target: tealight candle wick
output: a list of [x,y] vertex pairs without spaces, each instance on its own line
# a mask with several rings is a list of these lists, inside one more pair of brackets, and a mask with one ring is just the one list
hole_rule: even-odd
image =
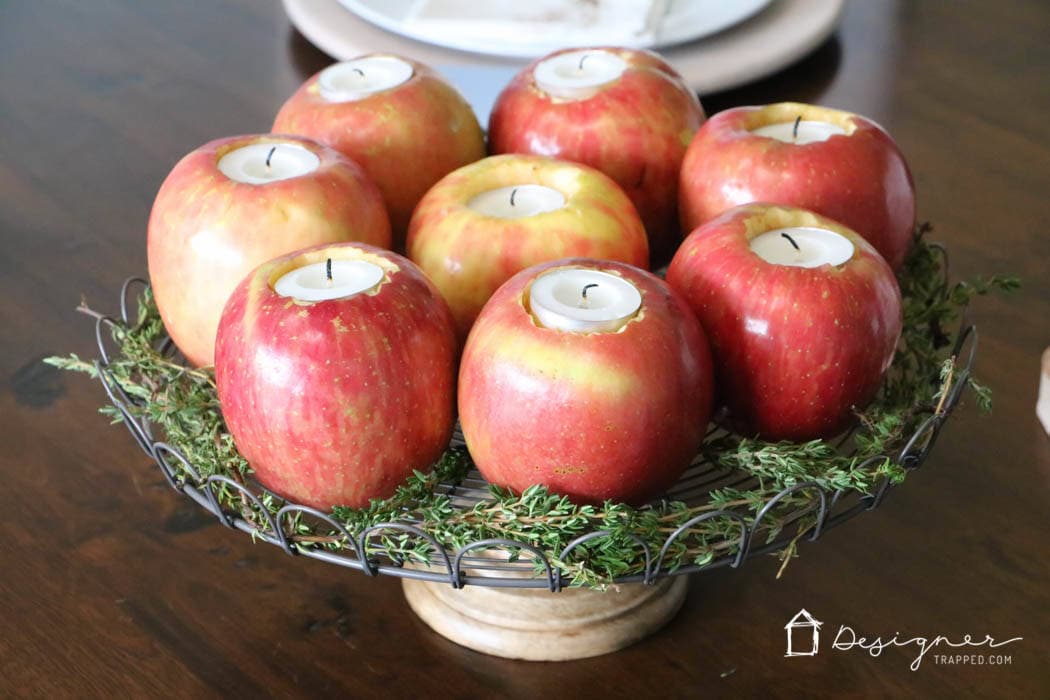
[[588,53],[584,53],[581,57],[578,63],[578,67],[577,68],[578,72],[582,70],[584,61],[591,55]]
[[328,286],[331,287],[334,283],[332,272],[332,259],[327,257],[326,264],[326,277]]
[[797,140],[798,134],[798,130],[802,117],[801,115],[797,116],[793,126],[792,134],[793,136],[793,140]]
[[515,197],[517,190],[517,188],[513,188],[510,194],[510,204],[512,207],[515,206]]
[[363,70],[358,67],[353,67],[351,70],[359,75],[363,78],[365,78],[365,74]]
[[793,246],[795,250],[800,252],[800,248],[796,241],[786,232],[781,232],[781,236],[789,241],[792,246]]
[[587,292],[590,288],[599,286],[598,283],[589,283],[583,287],[581,292],[582,300],[580,308],[587,308],[589,304],[587,296]]
[[265,165],[268,170],[271,166],[271,159],[273,155],[276,150],[276,146],[273,146],[269,151],[265,160]]

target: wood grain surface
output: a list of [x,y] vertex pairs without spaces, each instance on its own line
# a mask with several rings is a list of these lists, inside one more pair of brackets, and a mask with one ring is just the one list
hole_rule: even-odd
[[[145,229],[151,202],[165,174],[183,154],[214,137],[267,130],[277,108],[303,79],[329,61],[291,29],[276,0],[216,0],[200,3],[123,0],[14,2],[0,4],[0,484],[0,697],[261,697],[265,696],[438,697],[1050,697],[1050,549],[1047,544],[1050,495],[1050,442],[1033,414],[1041,353],[1050,341],[1050,237],[1045,223],[1050,176],[1049,115],[1050,5],[1044,2],[851,2],[837,36],[802,63],[760,83],[703,100],[708,111],[786,99],[815,102],[863,113],[889,128],[910,160],[918,187],[920,216],[935,223],[935,237],[949,245],[956,276],[1011,272],[1024,276],[1025,288],[1011,299],[982,299],[972,310],[981,332],[978,374],[996,392],[995,412],[983,417],[969,399],[948,423],[927,465],[875,511],[826,534],[778,579],[773,558],[693,577],[685,608],[664,631],[616,655],[551,665],[500,660],[465,650],[436,635],[410,613],[398,583],[296,559],[219,526],[188,500],[175,497],[125,432],[95,412],[104,396],[97,384],[44,367],[41,357],[70,351],[92,356],[91,322],[73,311],[82,293],[92,304],[111,310],[122,279],[145,272]],[[866,636],[1024,637],[999,651],[1012,657],[1009,665],[945,665],[928,656],[917,672],[909,670],[916,648],[889,648],[879,656],[830,649],[831,636],[843,624]],[[826,624],[820,655],[785,659],[785,623],[803,606]]]

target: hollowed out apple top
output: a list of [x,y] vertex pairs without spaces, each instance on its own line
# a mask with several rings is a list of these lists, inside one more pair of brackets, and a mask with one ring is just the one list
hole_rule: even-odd
[[842,128],[846,137],[852,135],[859,125],[856,114],[821,106],[790,102],[783,102],[745,110],[741,125],[747,132],[778,123],[791,123],[797,120],[823,122]]
[[521,296],[521,303],[537,327],[582,334],[620,332],[641,314],[643,302],[642,292],[638,287],[615,270],[602,270],[600,264],[590,265],[579,264],[551,267],[529,281]]
[[449,176],[447,184],[458,191],[457,200],[465,206],[478,195],[494,189],[527,185],[538,185],[554,189],[565,197],[567,206],[571,206],[571,200],[589,185],[589,179],[580,170],[580,166],[544,157],[525,155],[503,155],[490,157],[472,164]]
[[[372,296],[377,295],[381,290],[401,268],[389,255],[382,255],[381,250],[368,245],[352,244],[320,245],[319,246],[286,256],[271,262],[265,278],[269,289],[276,294],[275,286],[278,280],[289,272],[308,265],[325,262],[330,259],[334,261],[342,261],[359,260],[376,265],[384,271],[384,276],[374,287],[360,293]],[[309,305],[317,302],[290,299],[294,304]]]
[[[720,220],[740,219],[744,228],[745,236],[743,241],[745,245],[758,236],[777,229],[795,227],[806,227],[830,230],[843,236],[853,243],[855,252],[859,247],[871,254],[877,254],[873,247],[861,236],[851,229],[837,222],[804,209],[761,203],[742,206],[725,214]],[[857,256],[857,251],[850,259]]]

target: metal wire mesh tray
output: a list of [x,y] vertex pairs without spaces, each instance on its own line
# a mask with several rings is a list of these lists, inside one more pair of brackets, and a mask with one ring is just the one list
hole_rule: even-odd
[[[138,445],[157,465],[170,485],[215,516],[224,526],[250,534],[252,538],[281,548],[290,555],[303,556],[363,572],[369,576],[383,575],[446,583],[455,588],[472,585],[518,588],[546,588],[556,593],[569,583],[559,564],[573,560],[574,552],[611,534],[605,530],[593,530],[575,538],[553,558],[534,544],[508,539],[479,539],[453,549],[444,547],[416,521],[380,522],[354,533],[328,513],[287,501],[250,481],[244,483],[223,475],[202,476],[177,447],[154,436],[154,426],[142,413],[143,400],[129,394],[109,372],[111,361],[104,330],[118,323],[117,318],[105,316],[96,319],[95,333],[99,356],[93,364],[109,399]],[[861,513],[877,508],[894,485],[886,476],[869,493],[827,489],[814,482],[797,483],[774,494],[756,512],[727,508],[703,512],[672,530],[658,549],[637,536],[638,573],[615,578],[614,583],[652,583],[660,578],[728,566],[736,569],[748,558],[785,549],[801,539],[816,541],[822,534]],[[967,386],[977,349],[976,327],[964,319],[951,352],[957,363],[940,401],[895,454],[872,456],[860,465],[888,459],[909,472],[921,467]],[[664,500],[694,504],[705,503],[713,490],[726,488],[747,489],[756,485],[757,477],[697,457],[673,488],[664,495]],[[711,544],[718,553],[702,564],[668,566],[667,552],[679,540],[689,537],[692,529],[712,519],[726,522],[724,542]],[[493,498],[480,473],[472,469],[460,483],[439,483],[437,492],[447,495],[454,509],[468,510]],[[409,562],[383,545],[390,537],[418,539],[431,552],[428,563]],[[804,503],[786,515],[781,514],[776,536],[769,536],[768,520],[772,511],[798,493],[808,495]],[[130,278],[121,289],[119,323],[130,326],[129,308],[133,291],[148,284],[140,278]],[[288,526],[293,519],[307,519],[332,536],[325,538],[299,538]],[[217,495],[222,488],[237,492],[242,508],[224,506]],[[856,452],[849,433],[837,440],[838,449],[847,456]],[[167,339],[159,349],[174,358],[174,345]],[[451,446],[464,446],[457,427]],[[726,433],[716,425],[711,427],[708,438]],[[280,506],[276,509],[263,507],[263,499]]]

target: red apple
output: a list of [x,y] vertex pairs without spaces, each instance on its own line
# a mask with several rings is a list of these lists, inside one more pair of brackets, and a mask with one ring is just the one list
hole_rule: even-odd
[[[875,395],[891,362],[901,330],[901,296],[892,270],[870,244],[845,226],[809,211],[773,205],[754,204],[732,209],[696,230],[685,240],[670,265],[666,281],[687,299],[711,339],[719,388],[741,433],[757,433],[770,440],[803,440],[834,435],[852,423],[854,410],[863,408]],[[813,227],[844,236],[848,258],[840,264],[807,268],[768,262],[752,250],[752,241],[763,234],[788,227]],[[783,238],[784,251],[791,252],[792,243]]]
[[[712,367],[705,334],[684,300],[664,282],[652,274],[624,263],[568,258],[536,266],[518,273],[497,291],[477,319],[465,346],[459,378],[459,416],[467,446],[479,470],[490,482],[519,492],[538,483],[580,502],[625,501],[638,504],[670,487],[695,455],[706,432],[712,401]],[[530,295],[537,279],[547,272],[577,269],[602,271],[627,281],[640,292],[641,309],[619,329],[605,332],[572,332],[543,327],[535,317]]]
[[[448,302],[461,334],[464,338],[484,304],[502,283],[519,271],[536,264],[567,257],[584,257],[621,261],[641,267],[647,266],[648,252],[645,230],[630,200],[612,180],[593,168],[539,156],[507,155],[490,157],[455,170],[432,188],[421,201],[411,220],[407,246],[408,256],[428,274]],[[483,202],[475,197],[492,191],[492,201]],[[562,197],[561,201],[546,202],[543,196]],[[537,190],[536,185],[550,190]]]
[[[689,231],[737,205],[753,202],[772,202],[808,209],[843,223],[865,237],[896,271],[912,244],[916,212],[914,186],[910,171],[894,140],[877,124],[857,114],[793,102],[762,106],[741,107],[720,112],[707,121],[691,143],[682,166],[679,195],[682,230]],[[845,132],[809,143],[791,143],[753,133],[758,129],[775,124],[790,125],[800,118],[805,122],[824,122]]]
[[[236,445],[264,486],[293,501],[326,510],[335,505],[363,507],[373,498],[388,497],[413,470],[427,470],[448,445],[454,421],[454,390],[457,343],[449,310],[438,292],[415,265],[399,255],[360,243],[319,246],[289,254],[261,265],[240,283],[224,309],[216,346],[216,385],[223,415]],[[279,295],[273,287],[288,271],[327,261],[363,261],[379,267],[382,280],[375,289],[341,298],[312,302]]]
[[283,104],[272,127],[275,132],[303,134],[335,148],[359,163],[381,190],[391,221],[396,249],[401,250],[413,209],[428,189],[450,171],[486,156],[484,135],[470,106],[456,90],[427,65],[404,58],[376,54],[355,59],[353,65],[372,58],[401,60],[410,66],[411,78],[397,86],[369,94],[363,98],[343,101],[326,98],[318,82],[325,70],[311,77]]
[[[697,97],[673,68],[651,51],[618,48],[560,50],[524,68],[500,94],[489,121],[489,142],[492,153],[525,152],[571,160],[596,167],[617,182],[634,202],[648,233],[653,263],[668,258],[680,239],[677,218],[677,182],[681,163],[691,139],[705,118]],[[556,88],[553,95],[538,85],[535,73],[538,66],[551,59],[571,62],[573,71],[579,61],[600,80],[606,64],[623,63],[622,74],[588,92],[562,97]],[[546,85],[541,70],[539,83]]]
[[[213,364],[215,336],[222,307],[238,282],[257,265],[281,254],[319,243],[360,241],[384,247],[390,245],[390,226],[378,191],[357,164],[331,149],[300,137],[263,135],[230,137],[209,142],[181,159],[164,181],[154,203],[148,225],[148,267],[153,293],[167,331],[188,360],[195,365]],[[316,169],[306,174],[259,184],[235,181],[217,167],[224,156],[243,147],[269,149],[279,143],[316,160]],[[274,151],[272,166],[279,167],[282,154]]]

